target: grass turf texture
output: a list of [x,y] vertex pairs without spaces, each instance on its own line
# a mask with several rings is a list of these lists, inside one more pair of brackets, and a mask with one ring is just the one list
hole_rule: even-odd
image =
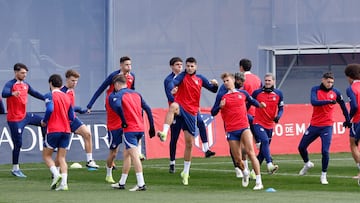
[[[102,167],[96,171],[89,171],[85,168],[79,169],[69,169],[69,191],[50,191],[51,175],[45,164],[21,164],[21,168],[28,178],[17,178],[10,174],[11,165],[0,165],[0,202],[115,202],[195,202],[278,202],[359,202],[360,196],[360,187],[352,177],[358,173],[357,169],[349,153],[331,154],[328,172],[329,185],[320,185],[321,163],[321,155],[311,153],[310,158],[315,165],[306,176],[297,176],[303,165],[299,155],[288,155],[274,156],[274,163],[279,164],[280,170],[274,175],[267,175],[265,163],[262,167],[262,175],[264,190],[260,191],[252,191],[255,181],[251,181],[248,188],[242,188],[240,179],[236,178],[230,157],[216,157],[208,159],[202,158],[195,158],[192,162],[189,182],[189,186],[183,186],[181,182],[180,173],[183,167],[183,159],[177,159],[176,174],[169,174],[168,169],[168,159],[147,160],[143,162],[145,181],[149,189],[144,192],[129,192],[128,190],[136,184],[136,179],[133,170],[130,172],[125,190],[112,189],[105,181],[106,170],[104,161],[96,161]],[[113,172],[114,181],[119,181],[121,171],[119,169]],[[269,187],[276,189],[277,192],[269,193],[265,191]],[[117,160],[117,165],[121,167],[121,162]]]

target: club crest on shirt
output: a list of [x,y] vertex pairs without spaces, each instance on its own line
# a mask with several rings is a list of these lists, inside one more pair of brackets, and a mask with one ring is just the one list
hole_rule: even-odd
[[333,94],[329,94],[330,99],[333,99],[334,97],[334,95]]
[[238,96],[239,99],[242,99],[242,95],[240,93]]
[[273,96],[272,100],[275,101],[276,101],[276,96]]
[[198,85],[199,83],[199,81],[198,80],[194,80],[195,84]]

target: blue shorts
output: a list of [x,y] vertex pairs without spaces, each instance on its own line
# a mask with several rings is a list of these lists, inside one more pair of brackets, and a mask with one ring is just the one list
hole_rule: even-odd
[[122,142],[123,131],[122,128],[118,128],[120,129],[108,131],[108,135],[109,149],[113,150],[117,148]]
[[75,132],[78,128],[84,124],[78,117],[73,118],[75,119],[70,123],[71,132]]
[[45,137],[43,146],[47,148],[53,149],[58,148],[65,148],[65,149],[69,146],[71,134],[69,133],[60,132],[56,132],[54,133],[48,133]]
[[195,133],[197,122],[197,115],[194,116],[187,112],[179,105],[180,113],[178,121],[181,122],[181,129],[185,131],[185,130],[189,132],[190,134],[194,136],[196,135]]
[[126,148],[126,149],[133,148],[137,147],[138,145],[139,140],[143,137],[144,133],[145,132],[128,132],[124,133],[124,141]]
[[244,131],[251,128],[248,127],[246,128],[245,128],[238,130],[230,132],[227,132],[226,135],[228,141],[232,140],[239,141],[241,140],[241,136]]

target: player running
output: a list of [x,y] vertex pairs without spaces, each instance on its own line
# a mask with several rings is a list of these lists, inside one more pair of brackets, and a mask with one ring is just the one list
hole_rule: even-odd
[[223,119],[229,145],[231,152],[233,155],[237,166],[243,171],[243,179],[242,183],[243,187],[247,187],[249,183],[249,170],[245,167],[241,157],[241,143],[242,143],[255,171],[256,177],[256,184],[253,190],[259,190],[263,189],[260,171],[260,166],[255,154],[253,147],[253,138],[249,124],[246,105],[247,102],[257,107],[263,108],[267,106],[263,103],[259,103],[255,100],[244,90],[239,90],[235,88],[235,78],[233,74],[229,73],[223,73],[221,76],[225,86],[228,91],[218,96],[211,110],[211,114],[215,117],[221,109],[221,114]]
[[350,117],[352,124],[345,121],[344,126],[351,128],[350,133],[350,149],[354,160],[357,166],[358,170],[358,175],[354,177],[358,180],[358,185],[360,185],[360,153],[358,145],[360,138],[360,81],[360,64],[349,64],[344,71],[350,85],[346,91],[348,97],[350,101]]
[[[184,167],[181,173],[182,181],[183,185],[188,185],[189,174],[192,156],[192,145],[194,141],[197,115],[199,110],[199,106],[201,93],[201,88],[204,87],[210,91],[216,94],[218,88],[218,84],[215,79],[208,81],[203,75],[196,74],[197,68],[197,62],[195,58],[191,57],[186,59],[186,70],[173,79],[174,86],[178,88],[175,96],[174,101],[170,106],[165,119],[165,123],[168,127],[173,123],[175,115],[178,115],[176,122],[180,122],[181,128],[184,132],[185,138]],[[157,133],[161,140],[165,140],[167,135],[168,128]]]
[[314,86],[311,90],[311,103],[313,107],[313,111],[311,120],[310,125],[303,136],[299,144],[298,149],[301,156],[305,164],[301,170],[300,169],[299,175],[305,175],[309,169],[314,167],[314,165],[309,159],[307,148],[312,143],[318,138],[321,137],[322,149],[322,172],[320,178],[321,184],[328,185],[327,175],[327,171],[329,160],[329,150],[331,142],[333,130],[335,104],[339,104],[341,108],[347,124],[350,122],[348,112],[346,108],[345,103],[341,94],[337,89],[333,87],[334,83],[334,76],[332,72],[328,72],[323,74],[320,86]]
[[[174,97],[175,93],[173,84],[173,79],[182,72],[182,67],[183,63],[182,59],[178,57],[172,57],[169,62],[172,72],[166,77],[164,81],[164,85],[165,93],[167,97],[169,105],[174,101]],[[168,133],[167,132],[170,127],[171,137],[169,148],[170,148],[170,156],[169,173],[175,173],[175,167],[176,151],[177,143],[181,129],[180,122],[177,122],[177,116],[174,117],[174,122],[169,126],[166,124],[164,124],[164,132]],[[203,145],[203,149],[205,153],[205,157],[208,158],[215,155],[215,152],[211,151],[208,143],[205,124],[201,117],[200,112],[198,112],[197,117],[197,127],[199,128],[199,132]],[[162,141],[166,141],[166,136],[164,136]]]
[[264,78],[265,83],[263,87],[254,91],[252,97],[258,101],[266,104],[266,108],[256,108],[255,112],[255,116],[253,122],[253,126],[254,132],[259,139],[261,143],[259,153],[257,157],[261,166],[261,164],[265,158],[267,165],[267,170],[270,175],[274,173],[279,169],[278,165],[274,165],[272,159],[270,152],[270,145],[272,137],[274,125],[278,122],[281,117],[283,113],[283,107],[284,105],[282,92],[274,87],[275,81],[274,75],[270,73],[267,73]]

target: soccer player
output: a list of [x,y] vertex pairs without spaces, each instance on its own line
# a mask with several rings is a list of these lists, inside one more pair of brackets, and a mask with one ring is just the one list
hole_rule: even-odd
[[354,178],[358,179],[358,183],[360,186],[360,153],[358,145],[360,138],[360,108],[359,110],[360,104],[360,64],[349,64],[344,71],[350,85],[346,91],[348,97],[350,101],[350,118],[353,124],[344,122],[344,126],[351,128],[350,133],[350,149],[354,160],[357,166],[358,170],[358,175]]
[[247,187],[249,183],[249,170],[245,167],[241,157],[241,142],[252,163],[256,176],[256,184],[253,190],[259,190],[263,189],[263,186],[261,178],[259,161],[256,157],[253,147],[253,137],[251,132],[247,115],[247,110],[246,105],[249,103],[257,107],[265,108],[267,104],[259,103],[255,100],[244,90],[239,90],[235,88],[235,78],[233,74],[229,73],[223,73],[221,76],[225,86],[228,91],[218,96],[211,110],[213,116],[217,115],[220,110],[224,124],[230,149],[236,161],[236,165],[243,171],[243,179],[242,183],[243,187]]
[[[165,78],[164,83],[165,93],[167,97],[169,105],[174,101],[174,96],[175,92],[172,90],[174,89],[172,80],[182,71],[182,67],[183,63],[182,59],[178,57],[172,57],[169,62],[172,72]],[[181,128],[180,123],[176,121],[178,117],[174,116],[174,122],[170,126],[171,138],[169,147],[170,149],[170,158],[169,173],[175,173],[175,159],[177,143],[179,135]],[[197,117],[197,126],[199,129],[200,137],[203,143],[203,147],[205,152],[205,157],[208,158],[216,154],[210,150],[207,138],[206,130],[205,125],[201,117],[200,112],[198,112]]]
[[[28,83],[24,81],[26,77],[28,70],[27,65],[20,63],[15,63],[14,68],[15,78],[7,82],[4,87],[2,91],[2,97],[6,98],[7,108],[7,120],[10,130],[11,134],[11,138],[14,145],[12,152],[12,163],[13,165],[12,174],[17,177],[25,178],[26,176],[20,169],[19,164],[19,160],[20,150],[22,146],[22,134],[24,129],[26,125],[30,125],[41,126],[41,117],[32,113],[26,113],[26,107],[28,100],[28,94],[40,100],[44,100],[44,96],[40,93],[33,89]],[[45,133],[45,129],[42,127],[43,134]]]
[[[243,89],[243,85],[245,81],[245,77],[243,72],[236,72],[234,76],[235,80],[235,84],[234,84],[236,89]],[[241,170],[237,165],[237,163],[230,149],[230,153],[233,164],[235,169],[237,179],[238,178],[243,178],[243,175]],[[224,94],[228,92],[228,91],[224,84],[222,84],[219,89],[216,96],[216,100],[221,100],[221,98]],[[255,179],[255,172],[254,172],[250,174],[253,175],[252,179]],[[242,154],[245,153],[244,151]],[[247,159],[245,158],[246,159],[242,161],[244,161]],[[249,115],[248,116],[249,118]]]
[[[62,85],[62,81],[61,76],[57,74],[52,74],[48,80],[51,92],[45,95],[45,100],[46,108],[45,115],[41,123],[43,127],[47,126],[47,132],[44,140],[43,159],[53,175],[53,179],[50,187],[52,190],[56,189],[57,191],[62,190],[68,190],[67,180],[68,174],[68,169],[66,161],[66,149],[68,146],[70,141],[71,131],[69,123],[73,122],[75,114],[72,107],[72,103],[69,97],[63,92],[60,89]],[[54,160],[52,158],[53,151],[57,148],[58,149],[56,159],[59,163],[61,174],[56,168]],[[57,184],[61,181],[60,185],[57,188]]]
[[349,121],[349,117],[348,112],[346,108],[345,103],[341,94],[337,89],[333,87],[334,83],[334,76],[332,72],[328,72],[322,75],[321,85],[315,86],[311,89],[311,103],[313,107],[313,111],[312,116],[309,127],[308,127],[301,140],[298,147],[299,152],[304,162],[304,167],[300,170],[299,175],[305,175],[309,169],[314,167],[314,165],[309,159],[307,148],[313,142],[319,137],[321,138],[322,148],[322,173],[320,177],[320,182],[325,185],[328,184],[327,177],[327,171],[329,160],[329,150],[331,142],[333,129],[334,117],[333,115],[336,103],[338,103],[341,108],[347,124]]
[[274,87],[275,81],[274,75],[270,73],[267,73],[264,78],[265,85],[261,88],[254,91],[252,97],[258,101],[266,104],[266,108],[256,108],[255,112],[255,116],[253,122],[254,133],[256,134],[259,139],[261,143],[259,153],[257,157],[261,166],[261,164],[265,158],[267,165],[267,170],[269,174],[275,173],[278,169],[278,165],[273,165],[272,158],[270,152],[270,145],[272,137],[274,125],[278,122],[281,117],[283,113],[283,107],[284,105],[282,92]]
[[[108,96],[113,92],[114,88],[112,81],[113,77],[119,74],[124,74],[127,79],[127,87],[134,90],[135,88],[135,74],[131,72],[132,67],[131,65],[131,61],[130,57],[126,56],[124,56],[120,58],[120,69],[113,72],[107,77],[96,91],[87,105],[88,113],[90,113],[93,105],[97,99],[105,90],[107,87],[106,93],[105,106],[107,118],[107,127],[108,131],[117,131],[120,127],[121,129],[121,121],[118,115],[113,111],[109,105]],[[111,166],[107,166],[107,172],[109,168],[112,169],[114,168],[114,163],[112,163]],[[128,160],[122,160],[125,161],[130,161],[128,162],[132,161],[130,159]],[[140,154],[140,158],[142,159],[143,158]],[[113,149],[110,149],[110,153],[112,153],[111,150]],[[112,135],[114,136],[118,133],[114,134]],[[140,148],[139,152],[142,149]],[[128,164],[131,165],[131,163]]]
[[[245,81],[243,85],[243,89],[252,96],[253,91],[257,89],[261,88],[262,84],[261,83],[261,79],[256,75],[251,72],[252,64],[251,60],[247,59],[248,58],[244,58],[240,60],[239,65],[240,72],[243,72],[245,76]],[[253,118],[255,115],[255,108],[254,106],[250,106],[248,110],[248,119],[250,124],[250,128],[255,139],[257,149],[258,148],[260,147],[260,143],[259,139],[255,133],[254,132],[253,123],[252,125]],[[242,156],[246,168],[250,168],[248,166],[248,162],[246,158],[246,153],[243,153]],[[240,175],[239,173],[240,172],[235,169],[236,173]]]
[[[114,87],[114,92],[109,95],[109,103],[111,107],[120,117],[122,122],[122,126],[124,133],[123,137],[125,145],[124,158],[130,157],[134,165],[134,169],[136,174],[137,181],[137,185],[128,191],[145,191],[146,187],[143,175],[142,165],[139,158],[139,154],[137,148],[139,141],[144,135],[144,130],[143,109],[147,114],[148,118],[150,127],[149,134],[151,138],[155,136],[155,132],[153,118],[150,107],[146,103],[143,99],[141,95],[133,90],[127,88],[126,81],[126,77],[121,74],[114,77],[113,81]],[[125,189],[125,186],[129,171],[128,169],[127,171],[122,173],[119,183],[112,184],[111,187],[119,189]]]
[[192,144],[194,141],[196,123],[197,115],[199,111],[199,107],[201,92],[201,88],[204,87],[214,93],[216,93],[218,88],[218,82],[214,79],[210,81],[203,76],[196,73],[197,69],[197,63],[196,58],[190,57],[186,59],[186,67],[185,71],[180,73],[173,81],[175,88],[177,85],[177,91],[173,103],[171,103],[165,119],[164,129],[157,133],[161,140],[165,140],[168,132],[169,128],[165,126],[170,126],[174,120],[174,116],[178,116],[176,122],[180,122],[181,128],[184,132],[185,140],[184,165],[183,171],[181,172],[182,182],[184,185],[188,185],[188,181],[191,162],[192,154]]
[[[70,126],[71,128],[71,132],[78,134],[83,137],[83,138],[85,142],[86,160],[87,160],[86,165],[89,168],[99,168],[99,167],[96,163],[93,158],[92,149],[92,139],[91,132],[79,118],[75,116],[75,119],[71,122]],[[86,112],[86,110],[82,110],[80,106],[75,106],[75,93],[74,89],[77,85],[80,74],[75,70],[70,69],[66,71],[65,75],[66,79],[66,83],[65,84],[61,89],[62,92],[66,93],[69,97],[73,107],[74,111],[82,114]]]

